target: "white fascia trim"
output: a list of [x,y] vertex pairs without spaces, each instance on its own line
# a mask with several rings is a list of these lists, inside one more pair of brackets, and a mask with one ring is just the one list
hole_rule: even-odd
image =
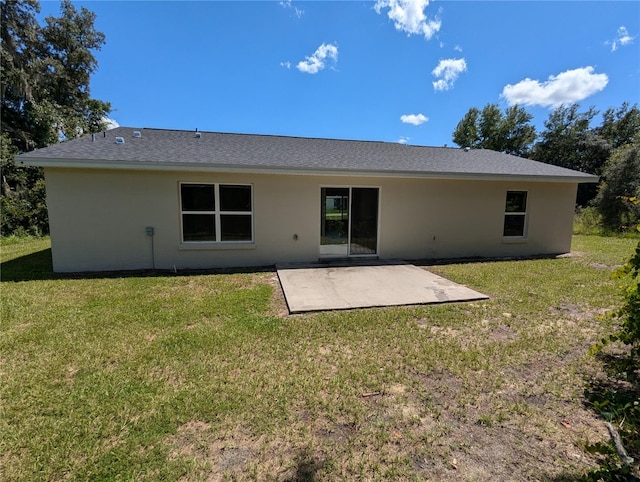
[[200,163],[139,161],[95,161],[60,159],[30,158],[21,158],[18,163],[25,166],[36,166],[43,167],[121,170],[211,172],[262,174],[304,175],[325,176],[392,178],[411,178],[461,180],[479,180],[496,181],[513,180],[535,182],[579,183],[596,183],[600,179],[596,176],[553,176],[533,175],[444,172],[370,171],[365,170],[313,169],[248,166],[218,166],[204,165]]

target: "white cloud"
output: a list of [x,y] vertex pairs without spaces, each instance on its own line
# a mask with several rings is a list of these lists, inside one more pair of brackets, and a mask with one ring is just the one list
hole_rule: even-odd
[[303,15],[304,11],[292,5],[292,0],[283,0],[278,3],[284,8],[289,8],[293,9],[294,12],[297,17],[298,18],[299,18]]
[[401,136],[396,142],[397,142],[401,144],[407,144],[410,139],[410,137]]
[[402,115],[400,118],[403,123],[410,124],[417,126],[429,121],[428,117],[427,117],[421,113],[418,114],[410,114]]
[[337,63],[338,53],[338,47],[333,44],[327,44],[323,43],[318,48],[311,56],[307,57],[304,61],[300,61],[296,66],[298,70],[305,73],[314,74],[325,68],[326,60],[329,59]]
[[286,68],[286,69],[290,69],[291,67],[291,62],[289,61],[283,61],[285,62],[280,62],[280,66]]
[[611,50],[612,52],[616,51],[619,47],[624,46],[630,45],[636,37],[630,36],[626,27],[622,26],[617,29],[617,34],[615,39],[611,42]]
[[552,75],[544,82],[527,78],[513,85],[509,84],[504,87],[501,96],[507,100],[510,105],[520,104],[529,105],[536,105],[546,107],[557,107],[563,104],[568,104],[580,101],[604,89],[608,83],[608,76],[604,74],[595,74],[593,66],[589,66],[563,72],[556,76]]
[[463,51],[461,47],[458,45],[457,44],[454,48],[454,50],[458,52],[462,52]]
[[462,59],[446,59],[440,60],[439,64],[433,69],[432,74],[439,80],[432,82],[435,91],[444,91],[452,88],[459,75],[467,70],[467,65],[465,59],[461,58]]
[[384,8],[389,8],[387,15],[394,23],[396,30],[405,32],[409,35],[415,34],[422,35],[428,40],[441,29],[441,22],[438,18],[430,19],[425,15],[424,11],[429,4],[429,0],[377,0],[374,6],[375,10],[379,15]]

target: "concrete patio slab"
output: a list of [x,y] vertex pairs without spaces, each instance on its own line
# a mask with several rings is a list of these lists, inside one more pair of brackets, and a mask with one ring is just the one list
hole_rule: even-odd
[[314,311],[351,309],[358,308],[454,302],[487,299],[488,296],[443,278],[423,269],[407,263],[396,263],[390,264],[383,262],[355,265],[317,263],[312,265],[281,264],[275,267],[291,314]]

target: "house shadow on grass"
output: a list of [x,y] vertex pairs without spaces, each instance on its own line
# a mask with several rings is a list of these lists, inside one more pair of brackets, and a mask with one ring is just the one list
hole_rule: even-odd
[[53,273],[52,264],[52,259],[51,248],[7,261],[0,264],[0,280],[3,282],[12,282],[55,279],[58,277]]
[[240,268],[227,268],[205,269],[156,270],[148,269],[120,271],[83,272],[67,273],[53,273],[51,248],[10,260],[0,264],[0,282],[13,282],[47,280],[64,279],[101,279],[147,277],[188,276],[219,274],[234,274],[268,272],[275,272],[275,266],[267,266]]
[[[52,266],[52,255],[51,248],[43,250],[10,260],[0,264],[0,282],[12,282],[63,279],[103,279],[141,277],[190,276],[218,274],[235,274],[269,272],[276,272],[275,265],[238,268],[184,269],[173,270],[167,269],[149,269],[110,271],[98,271],[63,273],[54,273]],[[477,258],[429,259],[406,261],[400,262],[422,267],[453,264],[540,259],[555,259],[570,256],[566,255],[547,255],[524,257],[496,258]],[[350,259],[348,260],[333,260],[328,263],[337,264],[341,263],[345,266],[354,266],[384,264],[394,264],[395,260],[370,260]],[[317,266],[324,266],[328,262],[320,262]],[[310,267],[303,263],[298,267]]]

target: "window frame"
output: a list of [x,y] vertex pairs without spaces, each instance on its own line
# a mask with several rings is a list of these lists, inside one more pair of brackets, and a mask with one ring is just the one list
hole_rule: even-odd
[[[180,181],[178,186],[180,229],[180,241],[182,245],[191,246],[213,246],[236,245],[251,245],[255,243],[254,208],[254,193],[253,184],[249,183],[219,182]],[[183,210],[182,189],[183,185],[194,185],[214,186],[214,210],[199,211],[187,210]],[[215,239],[207,240],[185,240],[184,225],[184,214],[199,215],[206,215],[213,216],[214,220]],[[221,209],[220,198],[220,190],[221,186],[235,186],[248,187],[250,190],[250,211],[225,211]],[[246,216],[250,217],[250,240],[222,240],[222,219],[225,215]]]
[[[503,239],[508,240],[526,240],[528,233],[528,222],[529,200],[529,191],[522,189],[508,189],[505,194],[503,224]],[[522,234],[510,235],[505,234],[506,223],[507,221],[507,216],[520,216],[524,218],[522,224]],[[509,193],[524,193],[524,211],[507,211]]]

